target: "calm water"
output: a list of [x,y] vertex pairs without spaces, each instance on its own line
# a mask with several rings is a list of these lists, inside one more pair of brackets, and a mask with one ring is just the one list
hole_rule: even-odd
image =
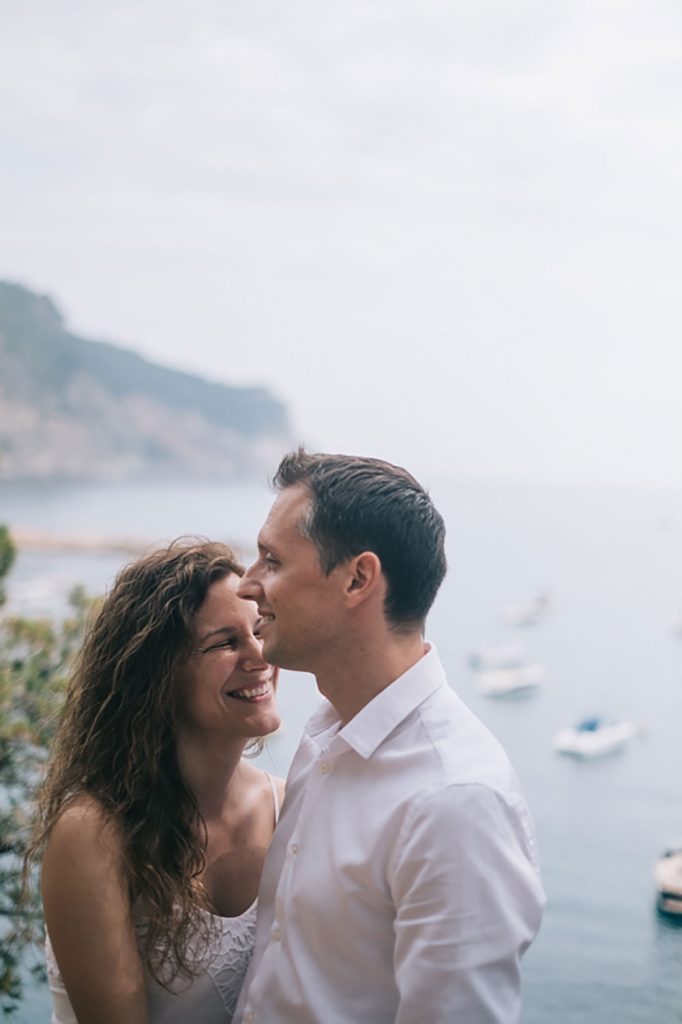
[[[656,917],[651,870],[661,847],[682,835],[682,776],[679,751],[682,714],[682,642],[673,633],[682,620],[682,494],[426,480],[448,523],[450,573],[429,621],[429,638],[437,644],[454,688],[502,741],[515,764],[536,821],[549,904],[542,931],[525,960],[525,1024],[680,1024],[682,1020],[682,930]],[[265,487],[157,486],[151,487],[34,489],[16,486],[0,492],[0,522],[64,533],[125,534],[151,540],[196,532],[249,546],[272,498]],[[27,551],[19,557],[10,585],[13,606],[34,614],[61,608],[72,583],[83,582],[95,592],[107,585],[124,559],[115,555],[52,555]],[[510,643],[521,644],[528,656],[547,665],[544,687],[526,698],[496,700],[479,696],[466,662],[473,651]],[[552,752],[552,734],[584,715],[600,712],[629,718],[643,725],[643,734],[620,754],[597,762],[575,763]],[[265,766],[285,774],[304,720],[317,700],[311,677],[285,674],[279,693],[286,726],[262,755]],[[503,625],[504,606],[534,597],[542,590],[552,595],[551,611],[538,627],[514,630]],[[50,1019],[45,994],[35,990],[15,1020],[20,1024]]]

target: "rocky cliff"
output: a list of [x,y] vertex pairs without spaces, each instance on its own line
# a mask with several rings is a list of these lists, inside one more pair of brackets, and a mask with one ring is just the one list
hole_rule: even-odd
[[15,284],[0,281],[0,479],[49,479],[118,480],[144,476],[216,478],[228,473],[247,476],[273,466],[278,456],[291,442],[286,408],[265,389],[230,387],[151,363],[134,353],[109,344],[80,338],[67,330],[62,315],[51,299]]

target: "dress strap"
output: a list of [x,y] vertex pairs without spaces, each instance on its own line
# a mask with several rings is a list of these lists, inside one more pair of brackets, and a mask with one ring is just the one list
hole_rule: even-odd
[[273,797],[275,826],[277,824],[280,812],[280,803],[277,788],[274,780],[270,773],[265,772],[269,782]]

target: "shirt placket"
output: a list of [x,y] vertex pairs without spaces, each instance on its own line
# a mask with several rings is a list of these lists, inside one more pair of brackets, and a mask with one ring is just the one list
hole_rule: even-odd
[[[335,736],[328,745],[322,750],[311,764],[296,824],[288,841],[286,853],[275,898],[275,914],[270,930],[270,940],[263,954],[262,966],[270,977],[278,973],[281,965],[273,961],[281,958],[289,922],[289,909],[296,886],[299,864],[303,861],[303,875],[308,877],[306,884],[310,884],[310,871],[314,874],[315,864],[305,869],[305,835],[312,826],[311,818],[319,799],[324,799],[324,790],[331,778],[335,763],[346,744]],[[259,998],[250,999],[243,1015],[243,1024],[264,1024],[265,1018],[261,1018],[258,1010]]]

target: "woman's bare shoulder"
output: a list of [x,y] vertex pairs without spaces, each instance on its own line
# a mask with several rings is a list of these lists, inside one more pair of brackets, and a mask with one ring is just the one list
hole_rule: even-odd
[[83,1022],[126,1021],[130,1024],[144,1024],[148,1021],[144,974],[135,932],[121,831],[99,801],[89,796],[76,796],[65,805],[50,832],[42,864],[41,889],[46,927],[57,964],[78,1020]]
[[107,867],[111,867],[113,861],[117,864],[122,860],[123,844],[121,829],[113,817],[96,798],[88,794],[79,794],[66,802],[50,830],[44,857],[48,860],[67,858],[73,860],[75,868],[82,857],[87,857],[93,852],[103,859]]
[[245,761],[242,764],[242,770],[250,792],[255,795],[257,794],[259,800],[264,797],[266,792],[270,794],[272,785],[274,785],[280,806],[285,796],[285,780],[252,764]]
[[68,801],[51,829],[43,856],[41,875],[41,890],[47,926],[57,953],[63,935],[71,928],[81,928],[86,935],[95,930],[94,920],[108,921],[114,927],[128,919],[129,907],[127,868],[121,831],[98,801],[90,797],[79,796]]

